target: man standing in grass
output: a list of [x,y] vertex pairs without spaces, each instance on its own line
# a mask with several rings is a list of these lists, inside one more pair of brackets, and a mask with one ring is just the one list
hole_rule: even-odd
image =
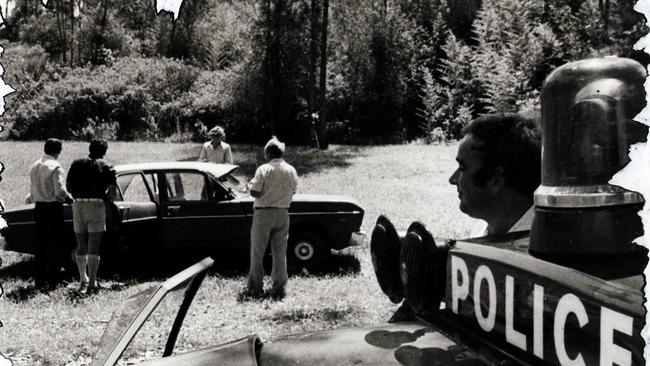
[[224,142],[225,137],[225,133],[222,127],[216,126],[208,132],[208,135],[212,140],[204,143],[201,149],[198,160],[204,162],[209,162],[223,164],[221,163],[233,164],[233,160],[230,145]]
[[68,192],[64,183],[64,171],[61,165],[57,160],[62,150],[62,143],[59,139],[50,138],[44,143],[44,156],[34,162],[30,169],[30,192],[26,198],[26,203],[35,203],[34,216],[36,231],[37,243],[35,263],[35,284],[37,288],[48,290],[56,286],[59,279],[61,267],[65,259],[66,251],[64,247],[64,230],[63,203],[72,203],[72,197]]
[[288,279],[286,257],[287,244],[289,231],[289,218],[288,209],[296,191],[298,182],[296,170],[282,159],[286,145],[274,137],[265,144],[264,152],[267,163],[260,166],[256,171],[255,176],[250,183],[250,193],[255,199],[251,235],[250,266],[247,284],[247,294],[255,299],[263,296],[263,258],[270,240],[273,261],[272,268],[272,287],[270,294],[273,299],[279,300],[285,296],[285,286]]
[[78,246],[75,256],[80,278],[79,292],[83,294],[96,291],[99,287],[97,281],[97,276],[100,260],[100,246],[103,234],[106,230],[106,209],[107,193],[109,185],[116,184],[115,172],[103,159],[107,149],[107,143],[103,140],[93,140],[90,144],[88,157],[75,160],[72,164],[67,179],[67,186],[75,199],[73,206],[73,224]]

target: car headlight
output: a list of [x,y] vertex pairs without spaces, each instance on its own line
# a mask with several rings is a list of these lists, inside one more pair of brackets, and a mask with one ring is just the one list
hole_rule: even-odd
[[446,266],[448,249],[455,243],[451,241],[444,241],[437,244],[431,233],[423,223],[416,221],[411,224],[402,243],[400,254],[400,264],[399,268],[404,297],[416,314],[422,314],[438,310],[446,289]]

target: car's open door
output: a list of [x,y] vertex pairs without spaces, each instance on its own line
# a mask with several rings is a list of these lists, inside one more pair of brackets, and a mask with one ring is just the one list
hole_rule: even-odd
[[159,285],[141,292],[125,300],[114,313],[102,336],[99,349],[93,358],[92,366],[114,366],[138,331],[156,308],[169,293],[176,292],[183,292],[181,303],[176,313],[163,353],[163,357],[171,354],[183,321],[189,307],[202,281],[213,263],[212,258],[206,258],[181,272]]

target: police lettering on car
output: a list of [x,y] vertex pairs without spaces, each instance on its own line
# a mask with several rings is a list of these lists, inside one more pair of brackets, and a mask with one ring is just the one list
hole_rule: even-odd
[[490,334],[499,333],[505,342],[522,350],[531,353],[537,358],[564,365],[582,365],[593,364],[585,361],[586,354],[596,355],[600,365],[632,365],[632,352],[627,346],[633,333],[634,317],[604,305],[598,305],[591,299],[583,298],[583,294],[575,293],[560,284],[549,281],[538,281],[530,274],[516,270],[511,271],[500,269],[474,258],[451,254],[449,264],[450,291],[447,304],[453,313],[473,318],[479,329]]

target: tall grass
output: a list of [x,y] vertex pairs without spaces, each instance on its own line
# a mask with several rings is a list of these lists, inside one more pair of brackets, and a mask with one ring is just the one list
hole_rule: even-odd
[[[428,226],[436,237],[461,237],[467,234],[474,221],[459,212],[455,188],[446,181],[455,168],[456,145],[445,146],[402,145],[398,146],[370,147],[332,146],[327,152],[298,147],[289,147],[285,159],[296,166],[300,177],[299,193],[338,194],[353,197],[366,211],[362,228],[369,234],[378,215],[384,214],[391,218],[399,230],[404,230],[413,220],[420,220]],[[274,340],[284,334],[380,323],[387,319],[396,306],[383,295],[377,286],[367,246],[346,250],[342,254],[355,256],[360,264],[360,271],[349,265],[342,270],[319,275],[301,275],[291,277],[287,289],[288,296],[281,302],[264,301],[238,302],[237,295],[244,286],[245,278],[240,274],[228,275],[217,271],[207,277],[193,304],[178,342],[178,349],[196,349],[257,333],[265,341]],[[124,298],[153,285],[157,281],[146,278],[122,284],[111,278],[103,279],[109,288],[92,297],[76,298],[68,289],[60,288],[46,295],[38,293],[23,293],[20,289],[31,282],[31,256],[0,251],[3,263],[0,269],[0,279],[6,294],[0,298],[0,353],[13,358],[18,364],[78,365],[86,364],[97,347],[103,330],[112,313]],[[0,194],[9,209],[21,205],[28,188],[28,168],[30,163],[41,155],[42,142],[16,142],[0,141],[0,160],[7,166],[0,185]],[[140,143],[115,142],[110,144],[107,157],[113,163],[173,160],[194,160],[198,155],[200,144]],[[241,175],[250,176],[261,160],[260,147],[233,145],[235,163],[242,165]],[[87,143],[65,142],[60,160],[66,171],[74,158],[87,155]],[[149,342],[129,353],[136,358],[159,356],[160,350]],[[156,341],[167,329],[161,324],[143,329],[142,336]]]

